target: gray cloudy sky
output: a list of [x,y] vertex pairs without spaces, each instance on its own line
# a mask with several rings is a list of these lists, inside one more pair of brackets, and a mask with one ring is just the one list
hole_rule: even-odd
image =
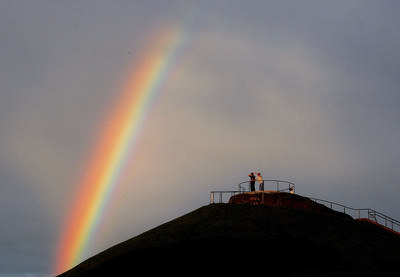
[[108,212],[97,244],[87,251],[88,256],[208,203],[210,190],[235,190],[239,182],[247,180],[247,175],[251,170],[262,171],[265,178],[290,180],[295,183],[297,193],[329,200],[356,207],[369,207],[400,219],[400,172],[400,92],[400,31],[400,4],[395,1],[160,1],[10,1],[5,0],[0,3],[0,179],[2,190],[0,197],[0,276],[45,276],[51,273],[62,223],[72,204],[79,180],[105,113],[119,93],[118,88],[146,39],[161,26],[171,24],[186,28],[188,42],[160,98],[150,114],[142,131],[129,172],[129,178],[121,183]]

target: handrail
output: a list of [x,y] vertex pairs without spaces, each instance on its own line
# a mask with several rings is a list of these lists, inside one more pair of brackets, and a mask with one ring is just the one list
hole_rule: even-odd
[[[268,179],[270,180],[263,180],[264,182],[264,186],[267,187],[269,183],[273,183],[274,187],[276,184],[276,191],[290,191],[292,188],[294,194],[295,192],[295,185],[294,183],[282,180],[274,180]],[[245,181],[238,184],[239,190],[240,191],[245,192],[250,191],[250,188],[248,190],[242,185],[247,184],[248,184],[248,187],[250,187],[250,183],[252,181]],[[288,187],[284,189],[280,189],[282,183],[286,187]]]
[[[349,215],[356,219],[366,218],[380,225],[392,230],[396,232],[400,232],[400,221],[399,221],[384,214],[375,210],[368,208],[363,208],[359,209],[350,207],[330,201],[315,198],[309,197],[308,198],[316,202],[324,205],[328,207],[325,203],[329,204],[330,208],[333,209],[338,206],[342,208],[344,213]],[[359,216],[355,216],[348,211],[356,212]],[[384,220],[384,224],[378,221],[378,219]],[[361,215],[366,213],[367,217],[362,217]]]
[[[337,206],[342,207],[340,208],[344,210],[340,210],[342,212],[348,214],[348,210],[358,212],[358,217],[355,218],[361,218],[361,212],[365,211],[368,212],[368,210],[372,210],[368,208],[358,208],[360,209],[350,207],[337,203],[330,201],[325,200],[311,197],[306,197],[316,202],[324,205],[328,207],[326,204],[329,204],[329,207],[331,209],[339,210],[337,209],[334,208]],[[350,214],[349,214],[350,216],[352,215]],[[353,218],[355,217],[353,216],[352,216]],[[346,211],[347,209],[347,213]]]
[[[210,194],[210,204],[221,203],[228,203],[229,199],[224,201],[223,198],[223,197],[225,194],[229,194],[230,195],[229,198],[238,194],[244,193],[241,191],[211,191]],[[219,195],[219,200],[218,202],[215,198],[215,194]]]

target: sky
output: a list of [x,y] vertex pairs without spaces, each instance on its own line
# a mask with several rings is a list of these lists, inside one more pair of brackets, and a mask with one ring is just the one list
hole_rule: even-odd
[[153,35],[161,28],[182,28],[186,41],[160,93],[148,113],[126,171],[99,226],[98,237],[84,255],[89,257],[107,248],[209,203],[209,193],[213,190],[235,190],[251,171],[262,172],[265,179],[281,179],[296,183],[296,193],[332,201],[356,208],[371,208],[400,219],[400,124],[400,60],[399,3],[395,1],[257,1],[216,0],[82,1],[19,1],[5,0],[0,2],[0,173],[0,277],[32,276],[50,276],[52,270],[62,227],[73,204],[81,178],[107,113],[121,92],[121,85]]

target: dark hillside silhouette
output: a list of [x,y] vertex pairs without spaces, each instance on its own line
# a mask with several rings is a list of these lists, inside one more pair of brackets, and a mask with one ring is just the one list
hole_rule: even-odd
[[277,273],[281,276],[380,276],[397,272],[400,261],[400,236],[368,222],[355,220],[343,216],[299,209],[277,208],[261,205],[257,206],[246,204],[212,204],[198,209],[115,246],[87,260],[60,276],[64,277],[91,276],[135,276],[143,274],[171,274],[182,276],[197,274],[206,274],[210,276],[236,274],[272,276]]

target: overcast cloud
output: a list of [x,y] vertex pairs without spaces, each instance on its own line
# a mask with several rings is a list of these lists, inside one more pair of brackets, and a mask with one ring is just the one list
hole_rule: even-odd
[[394,1],[110,1],[10,1],[0,3],[0,174],[2,190],[0,197],[0,276],[45,276],[51,273],[61,226],[73,199],[77,184],[105,114],[119,92],[118,88],[146,40],[159,26],[171,24],[185,27],[188,42],[159,99],[146,122],[129,168],[129,175],[119,186],[112,205],[107,213],[98,243],[86,252],[88,256],[208,203],[210,190],[235,190],[239,182],[247,180],[247,174],[252,170],[261,171],[266,179],[285,179],[295,183],[297,193],[329,200],[356,207],[369,207],[400,219],[399,193],[400,137],[400,93],[400,59],[399,4]]

